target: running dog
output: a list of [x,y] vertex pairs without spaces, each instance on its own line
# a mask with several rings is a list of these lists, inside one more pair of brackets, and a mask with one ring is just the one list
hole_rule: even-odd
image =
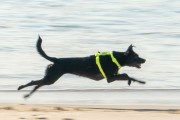
[[140,58],[138,54],[133,51],[133,47],[131,44],[125,52],[116,52],[118,51],[107,52],[101,53],[99,52],[94,55],[91,55],[87,57],[83,57],[65,58],[61,58],[51,57],[46,54],[41,47],[42,41],[41,37],[39,36],[36,46],[38,51],[40,55],[51,62],[53,64],[49,64],[46,69],[45,74],[45,75],[42,79],[38,80],[32,81],[24,85],[19,86],[17,90],[20,90],[26,87],[35,85],[34,89],[28,94],[23,97],[27,98],[31,95],[39,88],[45,85],[49,85],[53,84],[63,75],[67,73],[78,75],[98,81],[103,79],[106,78],[108,83],[110,83],[117,80],[121,81],[124,80],[128,81],[129,86],[130,85],[132,81],[137,82],[142,84],[146,84],[145,83],[144,81],[140,81],[128,76],[126,73],[120,74],[119,75],[118,71],[121,67],[128,66],[132,67],[141,68],[141,64],[145,63],[146,59]]

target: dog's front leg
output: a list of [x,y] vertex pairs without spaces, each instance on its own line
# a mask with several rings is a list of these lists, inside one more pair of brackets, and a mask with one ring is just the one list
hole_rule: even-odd
[[113,82],[117,80],[128,80],[128,85],[130,86],[132,81],[135,82],[142,83],[140,84],[145,84],[146,82],[138,80],[137,80],[134,78],[130,77],[125,73],[123,74],[119,74],[112,76],[107,77],[107,82],[109,83]]
[[136,82],[143,84],[147,84],[146,83],[145,81],[138,80],[134,78],[131,78],[130,76],[131,81]]
[[108,84],[109,83],[110,83],[117,80],[128,80],[128,85],[130,86],[132,81],[135,82],[142,83],[140,84],[145,84],[145,82],[143,81],[137,80],[134,78],[130,77],[125,73],[123,74],[119,74],[109,77],[107,77]]
[[130,85],[132,80],[126,73],[122,73],[124,74],[119,74],[107,77],[107,82],[110,83],[117,80],[128,80],[128,85]]

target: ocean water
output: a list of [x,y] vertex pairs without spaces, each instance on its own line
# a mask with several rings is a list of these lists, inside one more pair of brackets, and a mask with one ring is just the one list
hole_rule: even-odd
[[[134,90],[140,92],[142,96],[149,90],[153,93],[158,92],[160,96],[162,90],[170,90],[166,93],[174,93],[174,97],[173,100],[179,101],[179,92],[177,92],[180,87],[180,17],[180,0],[153,0],[149,1],[139,0],[102,0],[100,1],[92,0],[27,0],[26,2],[23,0],[0,0],[0,57],[0,90],[2,95],[8,91],[9,97],[14,90],[13,94],[22,94],[22,92],[16,92],[17,87],[28,82],[41,79],[44,75],[45,68],[50,62],[41,57],[37,52],[35,46],[39,34],[43,40],[42,47],[49,56],[62,57],[82,57],[94,54],[98,51],[125,51],[130,44],[136,46],[134,49],[139,55],[147,60],[145,64],[143,64],[141,69],[126,67],[122,68],[120,72],[147,82],[145,85],[134,83],[129,87],[126,82],[116,82],[109,84],[104,80],[98,82],[85,78],[68,74],[63,76],[54,84],[50,86],[43,86],[40,90],[54,91],[60,94],[61,91],[71,93],[71,96],[80,92],[85,91],[84,94],[92,99],[88,100],[93,102],[98,95],[101,94],[105,96],[116,96],[119,89],[132,95],[133,93],[127,91],[129,90]],[[112,97],[111,102],[120,100],[121,96],[117,97]],[[30,90],[33,88],[31,87],[24,90]],[[44,92],[42,94],[38,93],[38,95],[43,96]],[[66,97],[68,98],[72,100],[71,97]],[[174,102],[177,103],[180,105],[180,102]]]

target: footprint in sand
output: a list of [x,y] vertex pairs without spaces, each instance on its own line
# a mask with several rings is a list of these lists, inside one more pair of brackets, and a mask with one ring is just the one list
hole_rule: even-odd
[[69,110],[59,107],[54,107],[55,110],[63,111],[67,111]]
[[65,119],[61,119],[64,120],[75,120],[71,118],[63,118]]
[[14,110],[14,108],[12,107],[5,107],[1,109],[8,110]]
[[39,117],[35,119],[43,120],[46,120],[48,118],[44,117]]
[[23,118],[18,118],[21,119],[27,119],[25,118],[21,117]]
[[36,108],[32,108],[31,111],[40,111]]

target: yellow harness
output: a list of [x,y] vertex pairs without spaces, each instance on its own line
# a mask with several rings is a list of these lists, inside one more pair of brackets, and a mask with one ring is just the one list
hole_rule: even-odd
[[103,76],[103,77],[107,79],[107,78],[102,68],[100,61],[100,56],[110,55],[109,56],[111,57],[112,61],[113,62],[117,65],[118,69],[118,71],[121,67],[121,66],[117,60],[113,55],[113,52],[99,52],[95,54],[96,58],[96,63],[100,71]]

